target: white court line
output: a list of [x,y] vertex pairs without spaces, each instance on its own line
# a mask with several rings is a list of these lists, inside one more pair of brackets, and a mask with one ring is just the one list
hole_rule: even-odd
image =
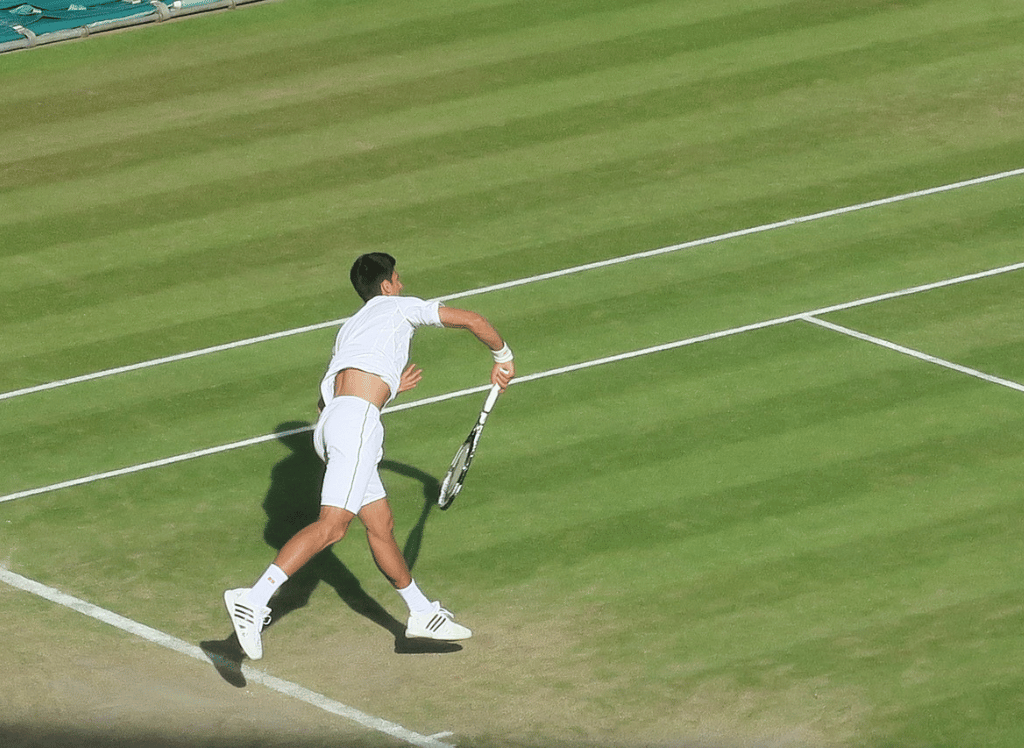
[[0,497],[0,503],[67,488],[164,466],[257,444],[311,430],[311,426],[278,433],[256,437],[238,442],[195,451],[184,454],[156,460],[81,478],[68,480],[45,487],[31,489]]
[[1010,388],[1020,392],[1024,392],[1024,385],[1001,378],[930,355],[916,350],[839,325],[819,319],[811,315],[806,315],[801,318],[808,322],[830,330],[904,354],[926,362],[934,364],[995,384]]
[[[170,635],[0,567],[0,580],[10,586],[37,596],[80,613],[150,642],[205,663],[211,662],[201,648]],[[390,736],[406,743],[424,748],[453,748],[450,744],[442,742],[436,738],[452,733],[439,733],[434,736],[425,736],[383,719],[369,715],[303,687],[243,664],[241,668],[246,679],[330,713],[340,716],[362,726]]]
[[[676,341],[517,377],[511,384],[515,385],[670,350],[801,320],[810,321],[813,317],[870,304],[934,290],[1024,269],[1024,261],[1000,267],[864,298],[817,309],[687,338]],[[0,496],[0,503],[32,496],[198,458],[249,446],[312,430],[312,425],[289,431],[255,437],[241,441],[186,453],[128,467]],[[384,412],[391,413],[440,402],[488,390],[490,385],[483,385],[388,407]]]
[[8,399],[121,374],[229,350],[335,326],[346,320],[342,319],[307,326],[246,339],[155,359],[45,383],[2,393],[0,393],[0,400]]
[[[1000,267],[864,298],[821,308],[816,310],[785,316],[659,345],[567,366],[535,374],[517,377],[512,383],[515,384],[629,359],[753,331],[801,320],[817,315],[822,315],[884,301],[934,290],[1024,269],[1024,261]],[[483,391],[483,387],[473,391]]]
[[[19,499],[147,470],[275,440],[313,430],[313,425],[255,437],[241,441],[203,449],[92,475],[65,481],[47,486],[22,491],[0,497],[0,503]],[[465,395],[490,389],[488,385],[454,392],[401,404],[384,410],[388,413],[456,398]]]
[[[1024,167],[989,175],[807,215],[628,255],[585,264],[524,278],[437,297],[444,302],[511,288],[656,256],[730,240],[891,204],[1018,176],[1024,175]],[[220,352],[322,329],[339,326],[348,318],[343,318],[296,328],[105,370],[0,393],[0,401],[39,392]]]

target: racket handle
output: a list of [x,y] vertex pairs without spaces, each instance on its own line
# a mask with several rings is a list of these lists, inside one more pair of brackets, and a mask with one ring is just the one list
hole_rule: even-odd
[[491,410],[497,399],[500,393],[500,385],[494,384],[491,388],[482,410],[487,413]]

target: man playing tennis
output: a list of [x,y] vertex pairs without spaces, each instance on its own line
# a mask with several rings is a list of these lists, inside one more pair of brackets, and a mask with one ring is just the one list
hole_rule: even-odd
[[492,351],[494,362],[490,381],[505,389],[516,372],[511,352],[496,329],[480,314],[401,294],[403,287],[392,256],[382,253],[361,255],[351,267],[351,282],[366,304],[339,329],[330,363],[321,383],[321,412],[313,434],[314,449],[326,463],[319,518],[290,539],[252,588],[228,589],[223,596],[238,639],[247,656],[253,660],[262,658],[261,632],[270,617],[268,602],[281,585],[317,554],[343,538],[353,518],[358,517],[366,528],[370,549],[377,566],[401,595],[409,610],[406,637],[453,641],[470,638],[471,630],[454,622],[453,615],[419,591],[393,533],[394,520],[377,467],[383,456],[384,430],[379,416],[384,406],[400,393],[416,386],[422,373],[413,366],[407,366],[411,340],[416,329],[424,325],[468,330]]

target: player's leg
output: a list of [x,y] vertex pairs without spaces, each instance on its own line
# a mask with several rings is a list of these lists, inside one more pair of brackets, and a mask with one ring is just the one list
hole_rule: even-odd
[[262,629],[270,620],[269,600],[281,585],[315,555],[343,538],[354,515],[347,510],[331,506],[322,506],[319,519],[301,530],[286,543],[270,566],[251,588],[230,589],[224,593],[224,602],[232,622],[238,642],[251,660],[262,658]]
[[427,638],[445,641],[455,641],[471,638],[471,630],[454,622],[452,614],[435,601],[430,601],[420,590],[411,575],[406,561],[394,537],[394,519],[389,503],[383,498],[364,505],[358,514],[366,529],[371,552],[378,567],[394,586],[407,605],[409,612],[406,636],[410,638]]
[[[314,441],[326,463],[321,492],[321,510],[318,520],[300,531],[282,547],[274,561],[275,566],[289,578],[314,556],[343,538],[351,521],[360,510],[368,490],[379,490],[378,496],[384,493],[375,469],[382,453],[383,433],[378,410],[371,404],[357,398],[347,397],[331,402],[317,426]],[[367,488],[370,483],[376,483],[375,489]]]
[[394,519],[388,500],[384,498],[370,503],[361,508],[358,516],[366,528],[368,544],[375,562],[380,570],[396,589],[402,589],[408,587],[412,579],[406,560],[394,537]]
[[224,594],[224,601],[240,644],[251,659],[262,658],[261,631],[270,618],[269,600],[283,583],[315,555],[343,538],[352,519],[365,499],[367,482],[376,472],[377,455],[382,447],[383,433],[378,410],[371,404],[356,398],[337,398],[323,412],[314,433],[314,446],[326,463],[321,496],[321,513],[316,521],[300,531],[283,546],[274,561],[252,587],[229,590]]
[[[324,478],[321,509],[318,519],[295,534],[280,550],[272,563],[248,593],[249,602],[257,608],[266,607],[278,588],[317,554],[343,539],[358,507],[358,502],[349,502],[352,509],[337,505],[348,499],[346,493],[337,489],[338,485],[351,484],[353,471],[343,459],[329,461]],[[340,494],[343,500],[335,501]]]
[[317,520],[298,532],[283,546],[274,560],[274,564],[288,577],[292,576],[314,556],[343,539],[354,516],[349,510],[333,506],[324,505]]
[[324,505],[321,509],[318,519],[295,534],[279,551],[273,562],[248,592],[248,601],[256,608],[266,607],[281,585],[317,554],[342,539],[355,515],[346,509]]

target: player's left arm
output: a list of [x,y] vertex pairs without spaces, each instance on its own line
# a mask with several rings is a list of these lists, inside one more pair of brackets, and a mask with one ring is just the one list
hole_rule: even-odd
[[491,374],[491,383],[499,385],[503,392],[515,374],[515,365],[511,352],[503,338],[493,325],[484,317],[478,313],[453,307],[441,306],[438,311],[440,319],[445,328],[464,329],[469,331],[490,349],[495,360]]

